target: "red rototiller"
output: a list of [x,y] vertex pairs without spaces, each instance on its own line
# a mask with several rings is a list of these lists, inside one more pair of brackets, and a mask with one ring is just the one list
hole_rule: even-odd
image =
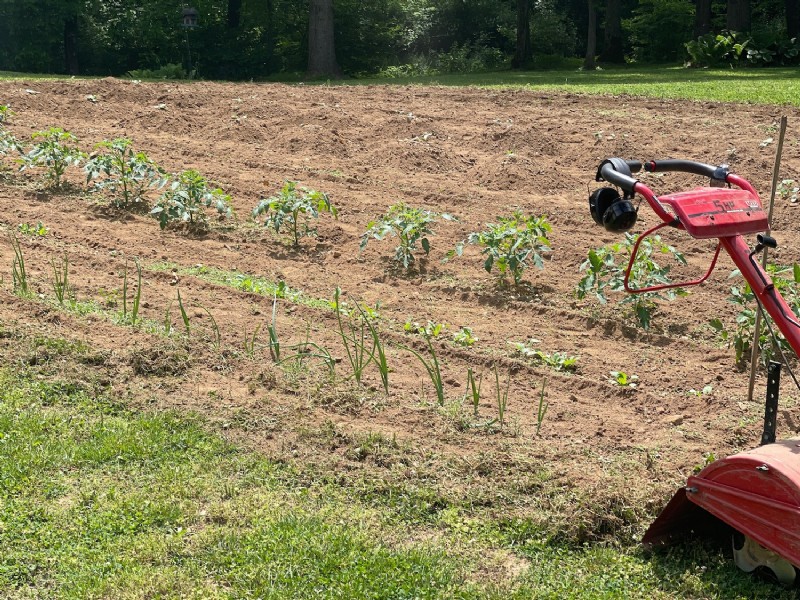
[[[644,163],[611,157],[599,165],[596,180],[611,183],[622,190],[622,196],[615,188],[605,187],[594,191],[588,199],[593,220],[611,232],[625,232],[635,225],[638,210],[632,201],[637,194],[643,198],[663,222],[641,234],[634,247],[625,279],[625,290],[638,293],[671,287],[696,285],[706,280],[714,269],[721,249],[728,253],[753,291],[761,311],[765,310],[796,353],[800,356],[800,323],[757,259],[765,248],[776,248],[776,241],[765,232],[769,231],[768,217],[753,186],[743,178],[729,172],[727,166],[715,166],[687,160],[655,160]],[[715,461],[690,478],[685,487],[680,488],[644,536],[643,544],[660,545],[684,539],[691,534],[705,535],[727,531],[733,535],[734,562],[744,570],[769,569],[781,583],[795,585],[800,564],[800,438],[775,442],[776,422],[781,363],[772,361],[769,366],[763,436],[760,447]],[[637,289],[629,287],[629,276],[640,241],[665,226],[684,230],[693,238],[719,240],[711,265],[703,277],[692,282]],[[656,197],[653,191],[632,176],[643,167],[648,172],[674,171],[709,177],[711,186]],[[756,233],[757,244],[751,249],[744,237]]]

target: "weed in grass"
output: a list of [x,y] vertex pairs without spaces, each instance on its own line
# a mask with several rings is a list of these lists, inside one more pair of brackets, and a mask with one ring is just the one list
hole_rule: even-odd
[[55,258],[51,262],[54,277],[53,282],[53,287],[56,298],[60,306],[64,305],[65,299],[69,299],[71,294],[69,284],[69,262],[68,255],[65,253],[62,259],[57,262]]
[[166,185],[167,181],[165,172],[143,152],[138,152],[133,149],[131,140],[122,138],[101,142],[95,146],[97,153],[91,157],[84,167],[87,177],[87,184],[94,179],[93,188],[99,190],[108,190],[112,195],[112,204],[121,209],[148,208],[146,196],[149,189]]
[[158,219],[161,230],[172,224],[185,223],[191,228],[205,227],[207,223],[205,208],[213,207],[222,218],[230,218],[233,214],[230,204],[231,198],[220,189],[210,187],[206,179],[197,170],[186,170],[178,175],[161,196],[149,214]]
[[540,393],[539,398],[537,414],[536,431],[536,435],[538,436],[540,432],[542,425],[548,409],[549,405],[545,400],[545,393],[546,379],[543,379]]
[[[580,271],[587,272],[580,281],[576,290],[576,298],[581,299],[593,294],[602,305],[607,303],[607,291],[624,292],[624,276],[637,237],[629,233],[625,233],[625,239],[621,242],[589,251],[587,260],[580,265]],[[685,257],[673,247],[665,243],[656,235],[642,241],[631,270],[630,285],[635,288],[642,288],[672,283],[669,265],[663,267],[654,261],[653,255],[662,254],[672,257],[678,264],[687,265]],[[669,300],[688,294],[681,287],[655,292],[648,292],[625,295],[619,304],[632,306],[634,316],[643,329],[649,329],[656,306],[656,299]]]
[[511,275],[515,285],[519,285],[526,269],[531,264],[540,269],[544,267],[542,254],[551,250],[548,234],[553,230],[545,216],[536,217],[532,215],[527,217],[518,209],[509,217],[499,217],[497,223],[489,223],[485,231],[472,233],[449,252],[445,260],[462,255],[465,244],[477,245],[482,248],[482,254],[486,256],[483,267],[489,273],[497,266],[498,281],[501,285],[505,284],[507,275]]
[[386,214],[379,219],[368,223],[366,232],[361,236],[360,251],[365,249],[370,239],[383,240],[388,234],[399,238],[400,244],[395,250],[394,260],[406,269],[415,261],[414,253],[417,249],[418,241],[426,256],[430,253],[431,246],[428,238],[434,234],[433,224],[440,218],[447,221],[456,221],[455,217],[446,213],[437,213],[430,211],[411,207],[402,202],[390,206]]
[[11,232],[10,239],[14,255],[12,262],[12,280],[13,292],[17,295],[23,297],[27,297],[31,295],[23,253],[17,237]]
[[25,223],[20,223],[17,228],[18,232],[23,235],[27,235],[35,237],[46,237],[49,231],[47,227],[40,221],[36,225]]
[[[423,337],[426,343],[428,352],[428,359],[419,352],[408,346],[400,345],[413,354],[422,364],[429,376],[434,388],[439,405],[443,407],[445,400],[444,387],[439,362],[433,344],[433,340],[442,332],[442,324],[433,324],[430,322],[425,326],[418,326],[413,332]],[[411,331],[409,322],[406,325],[406,331]]]
[[262,200],[253,210],[253,218],[264,217],[263,225],[273,229],[279,234],[284,225],[290,228],[292,236],[293,246],[298,247],[300,237],[317,237],[317,229],[309,225],[311,219],[319,219],[319,212],[327,212],[333,215],[334,219],[338,218],[338,212],[331,202],[327,194],[300,186],[296,182],[286,181],[278,194]]
[[79,166],[86,155],[77,148],[77,138],[70,133],[60,128],[49,128],[51,129],[36,132],[32,134],[33,148],[27,153],[22,154],[20,172],[32,167],[41,167],[45,169],[45,179],[49,187],[59,189],[62,184],[62,179],[68,167]]

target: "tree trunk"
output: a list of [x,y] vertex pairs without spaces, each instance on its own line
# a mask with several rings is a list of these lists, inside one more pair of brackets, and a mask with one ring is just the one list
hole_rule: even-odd
[[67,73],[71,75],[79,75],[78,44],[79,24],[77,15],[70,15],[65,18],[64,25],[64,48],[65,68]]
[[613,63],[620,63],[624,62],[623,42],[621,20],[621,0],[607,0],[606,7],[606,16],[604,42],[604,47],[601,55],[601,59],[606,62]]
[[530,0],[517,0],[517,24],[516,47],[515,54],[512,60],[512,68],[523,68],[532,57],[530,22],[530,13],[531,7]]
[[322,77],[329,77],[336,78],[341,77],[342,73],[336,59],[334,39],[334,21],[333,0],[310,0],[309,29],[309,48],[307,77],[311,78]]
[[727,5],[727,15],[726,26],[728,30],[740,32],[749,32],[751,23],[750,0],[728,0]]
[[597,42],[597,12],[594,4],[594,0],[588,0],[587,4],[588,10],[587,47],[583,65],[584,69],[589,70],[593,70],[597,67],[595,59]]
[[241,16],[242,0],[228,0],[228,9],[227,14],[228,28],[235,29],[240,26]]
[[712,6],[712,0],[696,0],[696,9],[693,34],[695,39],[711,32]]
[[796,0],[785,0],[786,24],[788,37],[791,39],[800,36],[800,1]]

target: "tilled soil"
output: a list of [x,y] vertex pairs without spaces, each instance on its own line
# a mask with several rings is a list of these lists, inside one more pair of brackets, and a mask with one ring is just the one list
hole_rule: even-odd
[[[0,183],[0,219],[11,232],[21,223],[43,222],[51,232],[43,238],[21,236],[22,250],[38,297],[22,300],[10,293],[11,243],[0,239],[0,265],[6,265],[0,322],[27,334],[81,339],[106,357],[101,383],[136,405],[199,411],[214,418],[231,436],[280,459],[322,465],[334,472],[367,470],[380,476],[412,479],[422,472],[452,497],[480,494],[482,502],[524,514],[531,504],[536,472],[581,496],[637,498],[655,511],[675,485],[710,453],[719,457],[759,443],[764,377],[759,378],[755,402],[747,402],[747,372],[737,369],[732,349],[723,346],[707,323],[717,317],[732,328],[736,309],[729,301],[731,261],[723,257],[712,280],[673,302],[660,302],[650,331],[641,330],[614,293],[608,306],[574,296],[588,250],[620,240],[592,222],[586,204],[598,163],[605,158],[690,158],[714,164],[727,163],[768,198],[779,116],[791,117],[780,177],[800,180],[797,110],[789,108],[497,90],[375,86],[339,87],[204,83],[160,84],[111,80],[0,83],[0,104],[10,104],[15,114],[8,127],[19,139],[53,125],[74,132],[87,152],[100,140],[126,136],[172,173],[194,167],[232,195],[237,218],[200,234],[160,229],[151,217],[114,211],[100,195],[84,193],[81,173],[70,174],[71,193],[44,191],[37,172],[6,176]],[[273,299],[203,280],[181,270],[200,265],[282,281],[308,298],[331,299],[338,285],[346,301],[378,304],[391,370],[389,395],[384,394],[376,369],[370,366],[361,389],[348,379],[347,359],[337,364],[338,380],[329,382],[321,365],[306,371],[272,365],[265,341]],[[543,270],[530,269],[519,287],[499,285],[474,246],[447,263],[441,261],[460,239],[516,209],[548,218],[554,230]],[[52,305],[52,260],[67,252],[76,296],[120,309],[124,264],[136,258],[143,264],[142,317],[162,323],[169,306],[176,331],[182,328],[176,302],[178,288],[198,331],[185,357],[182,342],[123,325],[97,314],[80,316]],[[258,199],[275,193],[286,179],[328,193],[340,214],[321,216],[318,239],[305,238],[299,249],[249,220]],[[398,201],[458,217],[437,225],[430,255],[405,272],[393,263],[394,240],[373,241],[359,254],[360,237],[369,223]],[[321,305],[278,300],[277,327],[284,347],[309,339],[344,359],[333,312]],[[431,321],[449,324],[437,348],[449,404],[441,410],[422,366],[402,345],[424,346],[404,332],[403,323]],[[775,205],[774,233],[782,246],[773,255],[782,265],[799,261],[800,229],[791,199],[779,197]],[[576,373],[559,372],[516,356],[512,344],[534,339],[539,350],[579,356]],[[663,235],[689,258],[688,278],[702,273],[714,247],[673,231]],[[800,424],[796,391],[785,383],[779,433],[788,437]],[[484,378],[478,418],[467,402],[460,411],[453,403],[464,396],[468,367]],[[658,193],[702,185],[699,177],[642,175]],[[505,425],[476,426],[497,418],[494,365],[502,382],[511,374]],[[392,442],[411,458],[391,460],[363,449],[370,432]],[[472,348],[460,348],[447,340],[463,325],[479,339]],[[635,391],[609,382],[610,370],[639,376]],[[635,233],[657,222],[644,206]],[[253,358],[245,350],[245,341],[261,325]],[[536,434],[543,381],[548,409]],[[221,344],[216,348],[209,311],[220,330]],[[164,261],[176,264],[178,271],[152,269]]]

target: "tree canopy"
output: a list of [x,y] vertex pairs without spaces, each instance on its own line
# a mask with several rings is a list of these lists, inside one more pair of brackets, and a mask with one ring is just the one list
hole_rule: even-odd
[[[324,74],[335,67],[350,76],[379,73],[394,75],[556,65],[569,59],[592,67],[595,57],[606,63],[691,61],[695,64],[789,64],[797,61],[800,48],[795,38],[800,27],[799,0],[590,0],[525,0],[221,0],[192,0],[199,17],[196,30],[181,27],[181,13],[189,4],[171,0],[0,0],[0,70],[96,75],[189,76],[226,79],[266,78],[285,72]],[[320,14],[329,20],[332,3],[334,41],[318,35]],[[315,59],[328,66],[318,69]]]

